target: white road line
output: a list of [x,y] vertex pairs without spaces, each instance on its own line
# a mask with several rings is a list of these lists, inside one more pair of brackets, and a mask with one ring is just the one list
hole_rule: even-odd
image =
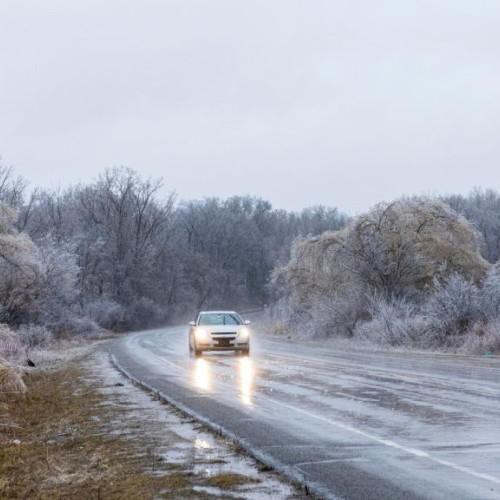
[[391,440],[387,440],[376,436],[336,420],[320,416],[299,408],[281,402],[266,398],[271,403],[305,415],[311,418],[316,419],[328,424],[361,436],[388,447],[396,449],[420,458],[424,458],[433,462],[453,469],[481,479],[486,480],[495,484],[500,484],[500,479],[488,474],[477,472],[468,467],[461,466],[455,463],[437,458],[422,450],[401,445]]

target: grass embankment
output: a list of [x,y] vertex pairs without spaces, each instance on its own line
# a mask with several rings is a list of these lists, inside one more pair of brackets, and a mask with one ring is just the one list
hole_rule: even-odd
[[[0,498],[138,499],[159,498],[236,498],[241,487],[250,489],[260,481],[254,477],[248,477],[233,472],[208,475],[197,473],[194,463],[170,463],[155,452],[159,443],[155,442],[155,434],[149,436],[147,431],[132,419],[123,433],[123,422],[127,408],[112,401],[103,389],[103,385],[90,377],[81,361],[71,362],[60,369],[44,371],[36,369],[23,376],[28,390],[24,393],[0,393]],[[210,492],[214,487],[219,491]]]

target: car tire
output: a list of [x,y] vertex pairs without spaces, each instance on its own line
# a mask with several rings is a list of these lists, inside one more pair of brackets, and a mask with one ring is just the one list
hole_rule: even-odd
[[194,353],[196,358],[197,356],[197,358],[202,356],[203,351],[201,349],[197,349],[195,346]]
[[243,356],[249,356],[250,354],[250,349],[249,347],[247,348],[242,350],[241,352]]

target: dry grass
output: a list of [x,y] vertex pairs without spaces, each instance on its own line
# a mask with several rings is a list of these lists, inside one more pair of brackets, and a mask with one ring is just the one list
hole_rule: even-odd
[[24,382],[21,370],[16,366],[4,361],[0,357],[0,401],[6,401],[26,392],[26,386]]
[[12,330],[10,330],[8,326],[0,322],[0,362],[4,363],[7,360],[13,361],[18,359],[22,356],[24,351],[19,338]]
[[[110,432],[122,417],[123,407],[118,407],[110,402],[95,381],[89,381],[81,364],[75,363],[60,370],[38,371],[29,372],[25,378],[28,390],[22,397],[10,398],[0,410],[4,417],[4,426],[0,428],[0,499],[95,499],[212,498],[235,498],[229,492],[247,484],[251,486],[256,479],[232,473],[208,477],[194,473],[189,464],[178,467],[155,459],[151,452],[156,445],[143,429],[133,430],[133,426],[128,427],[134,436]],[[8,370],[8,383],[19,389],[19,380]],[[220,488],[220,494],[213,495],[201,490],[206,487]]]
[[260,480],[253,478],[249,478],[240,474],[232,473],[225,474],[221,474],[207,478],[207,482],[209,486],[219,488],[224,490],[228,490],[234,488],[235,486],[239,486],[251,483],[258,483]]

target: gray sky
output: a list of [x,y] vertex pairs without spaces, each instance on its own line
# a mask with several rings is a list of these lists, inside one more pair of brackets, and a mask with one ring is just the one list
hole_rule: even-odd
[[263,197],[279,208],[300,209],[313,204],[326,204],[354,214],[378,202],[409,194],[467,193],[473,186],[500,188],[500,2],[496,0],[262,0],[178,0],[82,0],[0,0],[0,156],[34,185],[46,187],[91,181],[108,166],[126,165],[146,176],[163,177],[167,191],[176,190],[180,199],[249,194]]

